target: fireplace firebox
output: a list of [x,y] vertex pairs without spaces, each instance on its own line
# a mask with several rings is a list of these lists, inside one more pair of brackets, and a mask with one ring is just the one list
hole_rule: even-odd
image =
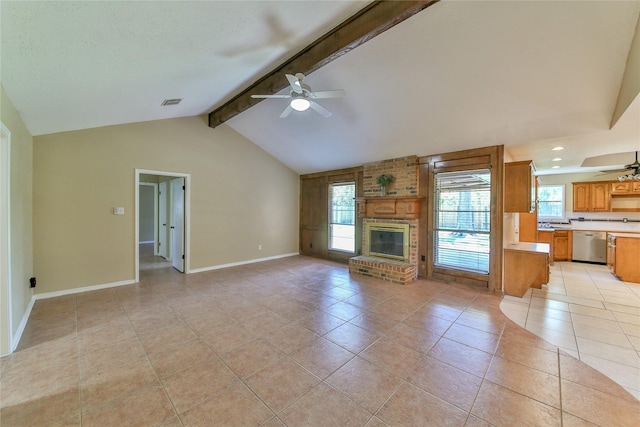
[[409,224],[385,223],[375,223],[371,222],[365,224],[365,236],[366,242],[365,251],[365,255],[375,257],[386,258],[408,262],[410,254],[409,247]]

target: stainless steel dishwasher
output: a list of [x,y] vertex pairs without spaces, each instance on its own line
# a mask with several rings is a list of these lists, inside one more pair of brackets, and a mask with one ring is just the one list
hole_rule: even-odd
[[606,264],[606,232],[598,231],[573,231],[572,260],[577,261],[588,262],[602,264]]

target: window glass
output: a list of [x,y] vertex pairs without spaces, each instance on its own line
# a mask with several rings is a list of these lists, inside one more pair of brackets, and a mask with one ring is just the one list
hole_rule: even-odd
[[436,173],[435,178],[435,189],[434,254],[434,266],[438,267],[462,270],[485,274],[489,272],[490,232],[491,192],[491,175],[488,169],[480,170]]
[[564,185],[542,185],[538,187],[538,217],[546,219],[562,219],[564,216]]
[[329,249],[350,252],[355,252],[355,184],[354,182],[329,185]]

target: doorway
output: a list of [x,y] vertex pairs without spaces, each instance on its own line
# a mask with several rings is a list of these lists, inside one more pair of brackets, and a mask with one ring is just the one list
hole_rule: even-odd
[[[190,181],[190,175],[181,173],[136,169],[135,183],[136,219],[135,241],[136,245],[135,256],[136,281],[138,283],[142,269],[172,267],[180,273],[189,273],[189,258],[188,254],[190,197],[189,189]],[[148,194],[151,188],[152,194]]]

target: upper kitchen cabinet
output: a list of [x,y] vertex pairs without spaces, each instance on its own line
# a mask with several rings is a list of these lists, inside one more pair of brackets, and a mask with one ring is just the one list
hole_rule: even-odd
[[522,161],[516,162],[504,163],[504,212],[525,212],[530,213],[535,211],[536,203],[535,176],[534,178],[535,167],[533,161]]
[[615,182],[611,184],[611,195],[640,195],[640,181],[624,181],[622,182]]
[[573,212],[606,212],[610,211],[610,182],[580,182],[578,183],[573,183]]

